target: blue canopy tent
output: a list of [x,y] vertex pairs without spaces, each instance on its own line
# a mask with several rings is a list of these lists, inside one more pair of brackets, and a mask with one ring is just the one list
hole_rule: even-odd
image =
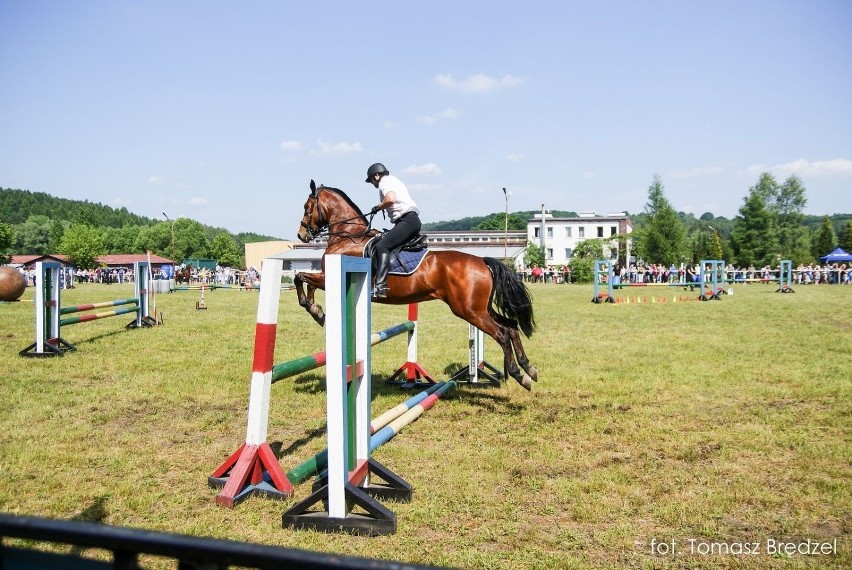
[[839,247],[837,247],[834,251],[824,256],[820,257],[820,260],[829,263],[833,263],[852,262],[852,254],[848,253]]
[[[833,251],[819,259],[827,264],[846,263],[852,263],[852,254],[848,253],[839,247],[838,247]],[[849,272],[843,269],[829,270],[829,283],[834,283],[841,284],[848,281],[852,276],[850,276]]]

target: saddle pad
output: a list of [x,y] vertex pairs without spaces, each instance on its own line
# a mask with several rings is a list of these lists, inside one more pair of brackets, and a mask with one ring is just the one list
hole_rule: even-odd
[[391,266],[388,273],[398,275],[409,275],[415,272],[419,266],[428,250],[424,249],[417,251],[401,251],[392,253],[391,258]]

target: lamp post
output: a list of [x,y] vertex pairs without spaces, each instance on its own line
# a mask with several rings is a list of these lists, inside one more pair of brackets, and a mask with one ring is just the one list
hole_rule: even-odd
[[176,265],[176,261],[174,258],[175,254],[174,249],[174,221],[170,219],[168,215],[164,212],[161,212],[164,216],[171,224],[171,250],[172,260]]
[[504,186],[502,189],[504,193],[505,201],[505,207],[504,230],[504,262],[507,261],[508,257],[507,251],[508,247],[508,200],[511,193],[507,191]]

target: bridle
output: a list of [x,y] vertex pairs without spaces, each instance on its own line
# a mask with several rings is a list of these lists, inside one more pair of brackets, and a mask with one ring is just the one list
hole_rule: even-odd
[[299,225],[306,231],[308,241],[312,241],[323,233],[324,228],[328,227],[328,222],[322,222],[318,221],[315,229],[307,224],[305,220],[311,221],[313,218],[314,208],[316,207],[318,215],[320,211],[319,204],[318,192],[309,196],[310,209],[303,218]]
[[[318,188],[317,191],[309,196],[309,208],[300,224],[307,234],[308,241],[312,241],[318,237],[325,235],[330,238],[335,237],[342,237],[354,239],[360,238],[366,236],[371,230],[372,221],[374,214],[360,215],[354,217],[333,222],[321,220],[320,215],[322,211],[319,205],[319,193],[322,188]],[[335,233],[331,232],[331,226],[343,224],[356,220],[363,220],[367,219],[367,226],[364,231],[355,234],[343,231]],[[317,221],[312,228],[305,220],[312,222],[315,208],[317,212]]]

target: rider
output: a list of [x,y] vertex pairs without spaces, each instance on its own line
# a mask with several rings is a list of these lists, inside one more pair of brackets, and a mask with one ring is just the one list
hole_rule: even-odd
[[394,226],[382,236],[375,247],[376,255],[373,261],[377,263],[373,298],[387,298],[387,277],[390,266],[390,252],[396,248],[401,246],[418,234],[421,228],[421,222],[419,218],[419,209],[409,193],[404,183],[398,178],[391,175],[386,167],[380,163],[375,163],[368,168],[366,182],[371,183],[379,190],[380,203],[371,209],[371,214],[387,210]]

